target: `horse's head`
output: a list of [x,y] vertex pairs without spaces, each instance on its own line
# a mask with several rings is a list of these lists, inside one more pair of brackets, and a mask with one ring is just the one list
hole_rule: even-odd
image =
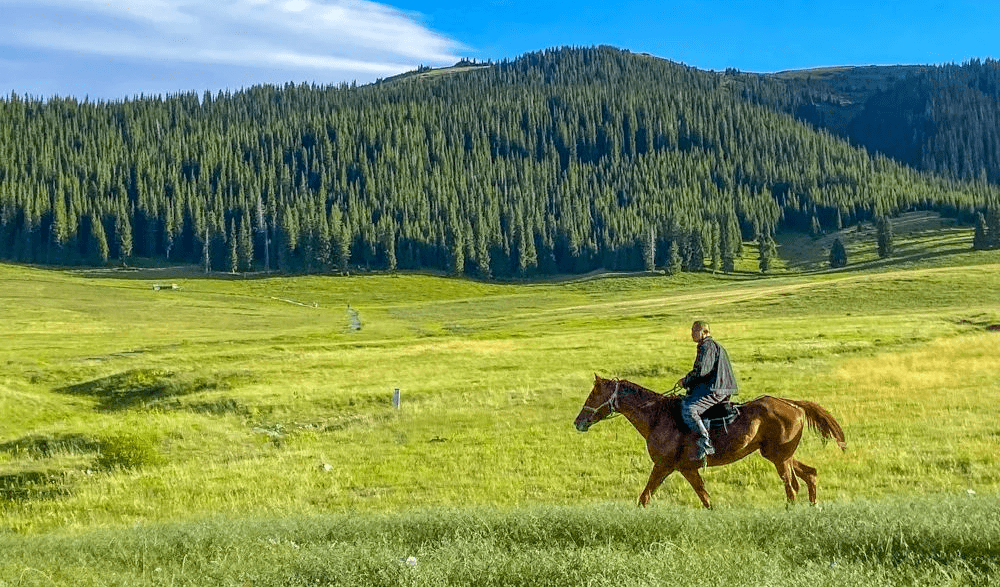
[[577,430],[584,433],[594,424],[616,412],[618,395],[618,380],[606,380],[595,374],[595,382],[593,387],[574,423]]

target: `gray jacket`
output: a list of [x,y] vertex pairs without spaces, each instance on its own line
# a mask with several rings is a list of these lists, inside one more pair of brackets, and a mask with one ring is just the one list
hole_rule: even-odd
[[683,386],[697,395],[712,393],[718,396],[728,396],[738,393],[738,387],[728,355],[724,348],[710,337],[706,337],[699,343],[697,355],[693,369],[684,377]]

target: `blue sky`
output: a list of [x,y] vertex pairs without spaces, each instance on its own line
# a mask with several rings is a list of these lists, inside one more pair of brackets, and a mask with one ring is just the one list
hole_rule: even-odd
[[780,2],[643,0],[635,2],[484,0],[480,2],[388,0],[384,3],[363,0],[0,0],[0,93],[47,98],[56,95],[109,101],[135,96],[241,89],[257,84],[368,82],[422,66],[450,65],[462,57],[499,60],[550,47],[608,44],[636,52],[646,52],[703,69],[763,72],[836,65],[961,63],[971,58],[1000,58],[1000,4],[989,1],[839,1],[792,0]]

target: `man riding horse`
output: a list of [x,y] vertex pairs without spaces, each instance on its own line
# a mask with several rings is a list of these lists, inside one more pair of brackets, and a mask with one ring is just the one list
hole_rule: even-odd
[[710,329],[707,322],[698,320],[692,324],[691,339],[698,344],[697,356],[692,370],[686,375],[678,380],[677,385],[687,389],[688,393],[681,401],[681,414],[687,426],[699,436],[696,460],[700,461],[715,453],[709,437],[708,431],[701,417],[712,406],[728,400],[730,396],[738,393],[738,388],[728,355],[724,348],[711,337]]
[[[645,439],[648,453],[653,463],[648,482],[639,497],[639,505],[646,506],[664,479],[674,471],[679,471],[691,485],[704,507],[711,508],[711,501],[700,473],[700,466],[723,466],[739,460],[757,451],[774,466],[783,483],[788,502],[793,503],[799,490],[799,479],[807,485],[810,504],[815,504],[817,497],[817,470],[794,457],[806,425],[826,439],[834,439],[840,449],[846,450],[846,439],[843,430],[832,414],[815,402],[767,396],[762,396],[741,405],[739,413],[716,438],[716,444],[713,448],[701,417],[708,408],[723,401],[737,392],[737,385],[726,351],[711,338],[708,324],[697,320],[692,327],[692,338],[699,346],[693,369],[676,383],[690,390],[687,396],[663,395],[623,379],[605,379],[596,374],[593,387],[574,421],[574,428],[585,433],[595,424],[615,414],[622,414]],[[680,424],[677,411],[697,437],[698,443],[692,443],[692,434]]]

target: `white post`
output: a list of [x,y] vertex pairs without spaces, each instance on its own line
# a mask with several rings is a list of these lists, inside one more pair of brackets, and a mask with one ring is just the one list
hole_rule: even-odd
[[395,388],[393,394],[392,400],[392,404],[395,409],[400,409],[400,392],[399,388]]

